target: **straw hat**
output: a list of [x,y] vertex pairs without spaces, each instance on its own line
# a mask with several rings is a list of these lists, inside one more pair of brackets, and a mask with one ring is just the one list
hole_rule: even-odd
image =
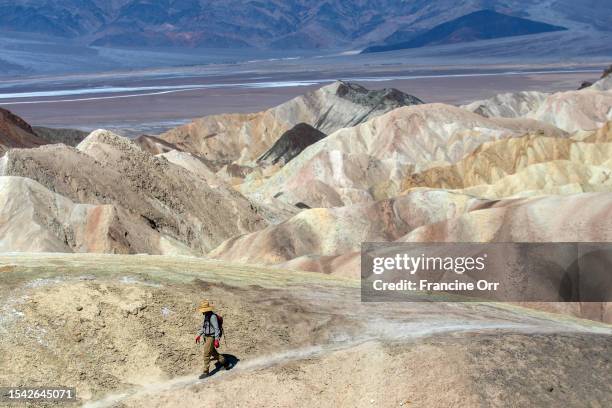
[[205,300],[201,302],[197,310],[198,310],[198,312],[204,313],[209,311],[213,311],[214,309],[214,305],[213,307],[212,303],[207,300]]

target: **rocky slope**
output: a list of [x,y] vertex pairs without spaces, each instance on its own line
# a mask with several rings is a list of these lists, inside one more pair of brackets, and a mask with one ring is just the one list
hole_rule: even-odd
[[569,132],[573,132],[583,130],[596,130],[608,121],[612,120],[612,112],[609,107],[612,106],[612,92],[606,91],[600,91],[595,88],[588,88],[578,91],[572,91],[557,93],[548,96],[539,107],[526,115],[526,117],[549,123],[562,129]]
[[338,255],[359,250],[362,242],[394,241],[419,226],[437,222],[478,208],[486,201],[459,194],[455,194],[444,191],[417,191],[392,199],[379,201],[375,203],[334,208],[321,208],[305,210],[284,222],[253,233],[230,239],[210,253],[210,256],[221,259],[259,264],[277,264],[303,256],[319,256]]
[[44,140],[49,144],[56,144],[60,143],[72,146],[78,145],[81,141],[87,137],[89,133],[87,132],[75,129],[57,128],[53,128],[34,126],[33,129],[37,136]]
[[170,162],[187,170],[203,179],[209,186],[215,188],[224,185],[222,180],[220,180],[211,167],[210,163],[199,157],[186,152],[175,150],[171,150],[157,155],[157,157],[163,158]]
[[401,181],[410,174],[430,168],[452,164],[479,147],[483,143],[494,140],[520,136],[528,132],[539,132],[546,135],[564,137],[565,133],[552,126],[536,121],[525,119],[490,119],[453,106],[441,104],[422,105],[399,108],[354,127],[342,129],[309,147],[270,178],[261,182],[246,182],[242,187],[242,191],[273,196],[290,203],[304,202],[311,207],[320,207],[330,203],[353,204],[391,197],[401,192]]
[[476,101],[461,107],[467,110],[474,112],[486,117],[501,117],[512,118],[523,117],[540,106],[550,94],[534,91],[526,91],[523,92],[499,94],[489,99]]
[[305,123],[328,135],[341,128],[353,126],[398,107],[422,103],[419,99],[393,89],[370,91],[356,84],[339,81],[265,111],[251,114],[232,114],[208,116],[170,131],[160,136],[164,141],[174,144],[181,149],[200,156],[215,163],[224,164],[252,164],[278,141],[284,133],[300,123]]
[[27,148],[36,147],[47,143],[46,141],[40,138],[35,132],[29,124],[28,124],[19,117],[11,113],[10,111],[0,108],[0,157],[9,149],[14,148]]
[[278,164],[282,166],[297,156],[307,147],[326,137],[325,134],[312,126],[305,123],[299,123],[281,135],[281,136],[268,151],[256,160],[259,165],[274,165]]
[[407,189],[418,187],[461,189],[466,193],[481,197],[495,199],[514,195],[553,194],[562,192],[611,191],[609,179],[612,163],[609,158],[612,151],[612,121],[608,123],[596,132],[588,132],[577,134],[572,138],[557,138],[538,135],[530,135],[486,143],[453,165],[434,168],[410,175],[403,183],[402,188]]
[[47,144],[56,144],[60,143],[72,146],[75,146],[83,140],[89,133],[74,129],[68,129],[50,128],[37,126],[33,127],[20,117],[5,109],[0,108],[0,157],[9,149],[14,148],[33,148]]
[[612,75],[612,65],[611,65],[605,69],[599,81],[597,81],[597,85],[593,84],[593,83],[588,81],[584,81],[581,85],[580,89],[588,88],[589,87],[593,89],[600,90],[608,90],[612,89],[610,78]]
[[612,112],[609,108],[612,104],[611,81],[609,76],[605,76],[591,86],[577,91],[571,91],[548,94],[537,92],[523,92],[507,94],[501,94],[486,100],[476,101],[462,107],[487,117],[528,118],[548,123],[569,132],[584,130],[596,130],[612,119]]
[[150,153],[154,155],[167,153],[173,150],[180,150],[178,147],[159,138],[154,136],[145,135],[141,135],[134,139],[134,143],[138,145],[141,149]]
[[594,90],[603,91],[611,91],[612,89],[612,74],[608,73],[601,79],[593,84],[590,88]]
[[490,208],[468,213],[436,223],[416,228],[400,240],[410,242],[610,242],[612,238],[612,222],[610,216],[612,209],[612,192],[546,196],[520,199],[511,199],[491,202]]
[[[609,213],[612,209],[612,193],[592,193],[495,200],[480,199],[473,196],[439,190],[420,189],[390,201],[386,200],[370,205],[358,205],[332,209],[313,209],[304,211],[283,223],[263,230],[226,241],[210,255],[226,260],[256,263],[276,264],[304,256],[316,257],[337,256],[359,250],[361,242],[373,241],[442,242],[571,242],[581,241],[606,242],[612,240],[612,227],[608,225]],[[358,264],[352,271],[353,276],[359,276]]]
[[76,204],[67,198],[52,192],[32,179],[19,177],[3,176],[0,181],[0,252],[10,252],[18,249],[23,251],[64,252],[96,252],[125,253],[129,252],[130,240],[121,235],[125,229],[121,222],[121,215],[113,205],[100,205]]
[[0,187],[0,252],[53,252],[124,253],[166,253],[193,254],[197,252],[186,245],[152,228],[146,220],[118,205],[112,204],[80,204],[50,190],[30,178],[7,176],[0,176]]
[[[59,145],[44,146],[36,149],[17,149],[9,151],[3,158],[0,167],[0,175],[27,177],[37,181],[50,190],[78,203],[98,205],[108,204],[116,206],[129,222],[139,227],[125,228],[121,241],[129,241],[127,252],[163,253],[176,251],[202,254],[216,246],[225,239],[241,233],[253,231],[267,225],[254,205],[234,191],[224,186],[210,187],[204,177],[174,164],[164,158],[150,155],[128,140],[106,131],[95,131],[75,148]],[[138,233],[145,224],[150,234],[143,236]]]

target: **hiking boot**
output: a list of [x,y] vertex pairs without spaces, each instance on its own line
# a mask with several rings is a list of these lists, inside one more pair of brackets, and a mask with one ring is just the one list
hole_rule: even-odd
[[199,377],[199,379],[204,379],[210,376],[210,374],[208,373],[202,373]]

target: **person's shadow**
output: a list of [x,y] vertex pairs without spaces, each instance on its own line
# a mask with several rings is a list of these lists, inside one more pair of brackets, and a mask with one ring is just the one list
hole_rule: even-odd
[[[235,356],[231,354],[222,354],[224,357],[228,366],[227,370],[230,370],[234,368],[240,360],[240,359]],[[216,360],[215,367],[210,373],[209,376],[211,376],[215,374],[221,370],[225,368],[224,367],[223,365],[217,361]]]

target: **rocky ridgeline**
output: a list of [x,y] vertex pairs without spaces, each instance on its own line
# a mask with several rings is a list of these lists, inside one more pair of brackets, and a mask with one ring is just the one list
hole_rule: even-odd
[[[235,235],[259,229],[267,225],[255,206],[242,196],[225,185],[210,186],[206,181],[206,175],[202,176],[170,162],[166,158],[154,156],[142,150],[129,140],[106,131],[95,131],[75,148],[62,145],[43,146],[37,149],[13,149],[5,154],[1,168],[2,176],[23,177],[39,182],[33,188],[46,190],[44,203],[52,201],[55,192],[75,203],[111,207],[108,219],[99,215],[84,215],[84,226],[92,223],[91,228],[84,228],[85,236],[78,236],[71,225],[61,222],[62,211],[54,211],[54,206],[38,205],[31,201],[34,197],[3,190],[5,197],[22,201],[20,208],[39,214],[44,210],[47,221],[40,226],[56,235],[57,242],[50,246],[44,243],[39,247],[36,240],[14,250],[47,251],[61,249],[68,252],[85,250],[127,253],[169,253],[204,254],[222,241]],[[4,206],[9,222],[2,226],[14,237],[25,235],[28,231],[8,208]],[[35,229],[40,227],[34,218],[28,225]],[[92,241],[91,245],[83,244]]]
[[159,137],[183,150],[207,159],[221,167],[225,165],[255,165],[256,160],[263,155],[288,131],[300,123],[308,124],[325,134],[330,134],[340,129],[357,125],[377,116],[403,106],[423,103],[419,99],[396,90],[370,91],[358,85],[341,81],[339,81],[298,97],[266,111],[249,114],[228,114],[207,116],[163,134]]

